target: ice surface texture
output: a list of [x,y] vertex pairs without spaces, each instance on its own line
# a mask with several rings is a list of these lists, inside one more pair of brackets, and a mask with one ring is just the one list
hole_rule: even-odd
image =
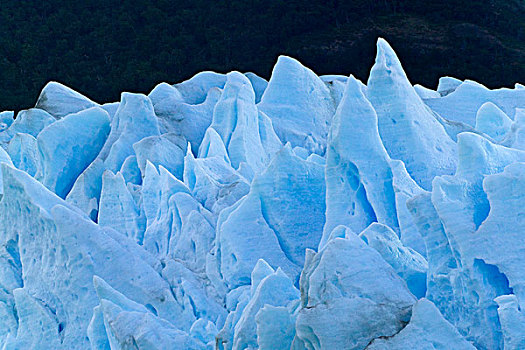
[[159,83],[148,95],[123,93],[120,101],[101,105],[61,84],[51,81],[42,91],[35,107],[18,113],[0,112],[0,349],[297,349],[525,349],[525,89],[518,83],[515,89],[490,90],[477,83],[443,76],[436,90],[410,83],[395,52],[385,40],[378,39],[376,59],[366,85],[352,76],[325,75],[320,77],[293,58],[279,56],[269,82],[252,73],[203,72],[180,84]]

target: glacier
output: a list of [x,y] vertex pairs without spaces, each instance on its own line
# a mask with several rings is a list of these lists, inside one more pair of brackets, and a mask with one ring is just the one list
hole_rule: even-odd
[[203,72],[176,84],[161,82],[147,94],[123,92],[119,101],[100,104],[58,82],[48,82],[32,109],[0,112],[0,349],[209,349],[228,350],[411,349],[524,349],[525,341],[525,239],[525,90],[522,85],[492,90],[471,80],[442,77],[435,89],[411,83],[391,45],[378,38],[376,59],[365,82],[351,75],[319,75],[292,57],[279,56],[269,81],[251,72]]

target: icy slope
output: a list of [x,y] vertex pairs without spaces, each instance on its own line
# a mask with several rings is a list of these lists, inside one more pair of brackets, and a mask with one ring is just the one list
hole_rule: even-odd
[[254,74],[203,72],[177,85],[158,84],[149,95],[123,93],[119,102],[101,105],[54,81],[45,86],[34,109],[0,114],[0,348],[11,349],[522,349],[525,345],[525,239],[525,107],[522,88],[491,91],[473,82],[443,77],[436,91],[411,84],[392,48],[380,38],[376,59],[366,86],[352,76],[319,76],[290,57],[280,57],[268,82]]

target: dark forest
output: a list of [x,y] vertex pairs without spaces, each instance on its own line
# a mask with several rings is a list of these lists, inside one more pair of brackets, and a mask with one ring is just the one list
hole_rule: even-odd
[[118,101],[121,91],[148,92],[159,82],[177,83],[204,69],[224,72],[232,70],[252,71],[268,79],[278,54],[285,54],[296,58],[319,74],[353,74],[365,81],[374,59],[375,43],[378,36],[386,38],[398,53],[412,82],[435,88],[439,76],[448,75],[463,79],[472,78],[490,87],[510,86],[525,79],[525,2],[514,0],[459,1],[409,0],[358,1],[268,0],[209,1],[197,0],[120,1],[110,0],[63,1],[3,0],[0,9],[0,109],[18,110],[32,107],[42,87],[50,80],[60,81],[98,102]]

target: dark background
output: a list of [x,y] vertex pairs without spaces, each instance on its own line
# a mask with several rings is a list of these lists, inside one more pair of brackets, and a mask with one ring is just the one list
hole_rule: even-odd
[[412,83],[435,87],[440,76],[448,75],[476,80],[490,87],[511,86],[516,82],[525,82],[525,0],[439,0],[357,0],[353,1],[331,0],[244,0],[222,1],[187,0],[125,1],[105,0],[63,1],[1,0],[0,12],[0,109],[24,109],[33,106],[42,87],[50,80],[58,80],[98,102],[118,101],[121,91],[148,92],[159,82],[177,83],[202,70],[228,71],[233,70],[252,71],[268,79],[278,54],[285,54],[296,58],[319,74],[354,74],[365,81],[375,56],[375,43],[378,36],[385,37],[397,52]]

